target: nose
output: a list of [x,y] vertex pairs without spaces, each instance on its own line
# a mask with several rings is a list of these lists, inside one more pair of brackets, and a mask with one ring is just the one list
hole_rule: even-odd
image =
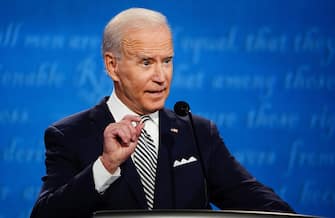
[[159,83],[164,83],[165,79],[165,70],[163,64],[159,63],[157,65],[156,63],[155,71],[153,77],[153,81]]

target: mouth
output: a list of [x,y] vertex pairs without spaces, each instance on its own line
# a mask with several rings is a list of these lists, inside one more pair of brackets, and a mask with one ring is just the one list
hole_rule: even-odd
[[166,88],[161,88],[163,89],[153,90],[148,90],[145,92],[151,95],[159,97],[159,96],[164,94],[166,90]]

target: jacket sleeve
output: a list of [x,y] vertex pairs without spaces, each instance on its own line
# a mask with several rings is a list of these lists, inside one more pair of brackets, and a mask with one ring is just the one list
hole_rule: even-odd
[[34,206],[31,214],[31,218],[60,217],[64,218],[69,217],[90,217],[101,197],[95,189],[92,168],[92,164],[82,169],[79,165],[75,153],[68,147],[71,142],[63,132],[54,126],[50,126],[45,132],[46,160],[45,158],[46,171],[47,169],[46,176],[42,177],[43,185],[40,194]]
[[208,179],[210,199],[215,205],[222,209],[248,210],[269,211],[285,212],[294,213],[293,209],[285,202],[271,189],[265,186],[258,181],[242,166],[238,162],[230,153],[219,135],[217,128],[214,124],[210,123],[210,151],[208,157]]

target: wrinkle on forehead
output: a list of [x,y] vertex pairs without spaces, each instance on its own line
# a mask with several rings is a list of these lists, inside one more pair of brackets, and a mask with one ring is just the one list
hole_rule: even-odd
[[[173,50],[171,34],[168,32],[165,33],[169,35],[166,38],[166,40],[162,40],[157,37],[162,37],[162,32],[158,32],[156,31],[152,32],[148,31],[148,37],[143,40],[138,39],[137,34],[136,32],[129,33],[130,36],[123,38],[121,42],[121,46],[123,54],[127,56],[132,55],[142,54],[143,55],[157,54],[168,55],[173,55]],[[142,37],[147,34],[142,33]],[[134,37],[131,36],[133,33]]]
[[130,41],[124,40],[122,43],[122,50],[124,55],[134,55],[138,54],[147,55],[161,53],[167,53],[167,55],[172,55],[173,51],[172,44],[171,40],[161,43],[158,44],[158,43],[151,46],[149,46],[141,41],[136,40],[132,40]]

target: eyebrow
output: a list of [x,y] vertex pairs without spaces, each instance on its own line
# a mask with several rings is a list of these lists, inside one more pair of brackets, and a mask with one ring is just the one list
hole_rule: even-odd
[[138,58],[142,60],[143,59],[152,59],[154,58],[147,55],[141,54],[136,56],[138,57]]
[[[147,55],[143,54],[139,54],[137,55],[136,56],[136,57],[142,60],[143,59],[156,59],[154,57]],[[170,55],[165,57],[163,57],[163,59],[172,58],[173,58],[173,54]]]

